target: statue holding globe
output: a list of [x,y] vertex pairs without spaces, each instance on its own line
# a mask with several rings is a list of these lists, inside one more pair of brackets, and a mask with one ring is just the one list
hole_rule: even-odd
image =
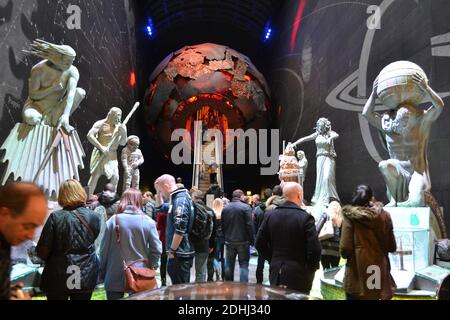
[[[380,130],[385,136],[390,159],[380,162],[379,167],[387,186],[387,191],[390,202],[387,206],[414,207],[424,206],[424,191],[430,191],[431,187],[427,156],[427,147],[431,128],[443,110],[444,102],[430,86],[425,72],[416,64],[406,61],[397,61],[384,68],[374,83],[373,91],[364,108],[363,115],[371,125]],[[375,104],[377,98],[392,111],[382,114],[375,112]],[[418,107],[426,98],[432,102],[432,106],[427,111]]]

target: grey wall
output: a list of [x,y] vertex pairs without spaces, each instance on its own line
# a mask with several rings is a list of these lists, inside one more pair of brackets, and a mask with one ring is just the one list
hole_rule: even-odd
[[[93,1],[73,0],[0,0],[0,141],[3,142],[16,122],[20,122],[22,106],[28,95],[27,83],[31,67],[41,59],[21,53],[36,38],[59,44],[71,45],[78,52],[74,64],[80,72],[80,79],[78,86],[86,89],[87,95],[80,110],[76,112],[71,120],[82,140],[86,154],[85,167],[89,167],[89,159],[92,147],[85,138],[88,131],[94,122],[104,117],[111,106],[122,107],[125,114],[131,107],[134,101],[134,90],[129,83],[130,72],[134,69],[134,29],[134,12],[127,0],[97,0]],[[81,30],[69,30],[65,24],[70,15],[66,11],[70,4],[79,6],[81,10]],[[85,185],[89,177],[88,168],[81,172],[81,180]]]
[[[450,92],[450,47],[438,49],[431,45],[433,37],[447,34],[447,45],[450,40],[450,25],[448,18],[450,11],[450,2],[446,0],[379,0],[361,1],[308,0],[298,31],[294,49],[290,49],[290,41],[299,0],[287,1],[278,23],[276,45],[279,49],[273,60],[272,72],[269,79],[280,110],[279,121],[283,139],[292,141],[311,133],[318,118],[323,116],[329,118],[340,137],[335,143],[337,154],[337,175],[338,191],[343,201],[348,201],[355,186],[361,182],[373,186],[379,199],[386,200],[383,180],[377,169],[377,162],[369,155],[357,115],[371,92],[372,82],[384,66],[397,60],[410,60],[422,66],[429,76],[431,86],[439,93]],[[429,147],[429,157],[433,193],[448,214],[450,207],[450,172],[449,168],[450,146],[450,98],[445,98],[446,108],[433,129]],[[387,6],[381,21],[381,29],[373,31],[373,41],[364,44],[365,38],[370,34],[366,22],[369,16],[367,9],[371,4]],[[305,192],[308,199],[313,195],[315,181],[315,145],[311,142],[303,146],[310,163]],[[370,130],[377,153],[385,160],[387,154],[375,130]],[[361,61],[368,61],[360,68]],[[345,79],[351,84],[345,85]],[[440,56],[435,56],[440,49]],[[359,85],[352,81],[360,81]]]

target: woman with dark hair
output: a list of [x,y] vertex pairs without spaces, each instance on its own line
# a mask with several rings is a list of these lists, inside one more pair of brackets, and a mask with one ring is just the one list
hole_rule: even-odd
[[138,260],[144,260],[133,265],[137,267],[147,267],[155,269],[158,267],[158,262],[162,251],[161,242],[158,237],[155,221],[142,212],[142,196],[141,191],[129,188],[125,191],[122,196],[119,203],[118,212],[107,221],[105,233],[104,237],[100,246],[100,279],[104,280],[104,286],[106,291],[107,299],[112,300],[123,298],[126,290],[125,286],[124,271],[124,261],[127,265]]
[[347,259],[344,281],[344,288],[348,300],[361,300],[365,299],[380,300],[388,300],[392,298],[395,287],[395,283],[390,273],[390,266],[388,252],[396,252],[396,243],[393,231],[392,221],[389,214],[383,210],[383,205],[375,200],[372,189],[365,185],[359,185],[353,195],[352,206],[343,206],[343,220],[340,247],[340,252],[343,258]]
[[[41,282],[41,288],[46,294],[48,300],[90,300],[93,291],[97,283],[99,266],[94,243],[100,231],[100,221],[96,213],[85,207],[88,195],[78,181],[70,179],[64,182],[60,187],[58,197],[58,203],[64,209],[51,213],[42,231],[36,250],[38,256],[45,261],[45,265]],[[72,276],[78,273],[81,277],[79,282]],[[74,280],[70,280],[71,275]]]

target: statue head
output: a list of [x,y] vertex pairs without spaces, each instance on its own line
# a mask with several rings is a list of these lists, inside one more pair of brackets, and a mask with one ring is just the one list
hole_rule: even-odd
[[305,154],[303,150],[302,152],[301,150],[297,152],[297,156],[298,160],[303,160],[305,158]]
[[29,51],[24,50],[24,52],[33,54],[44,59],[47,59],[59,68],[63,70],[67,70],[71,67],[76,56],[75,50],[71,47],[67,45],[59,45],[53,44],[39,39],[34,41],[31,45],[31,50]]
[[135,135],[132,135],[127,138],[127,144],[129,148],[131,151],[135,151],[139,148],[140,142],[140,141],[139,137]]
[[331,122],[326,118],[321,118],[317,121],[316,126],[316,131],[320,134],[324,134],[330,131],[331,129]]
[[114,107],[109,110],[107,117],[107,121],[111,123],[116,125],[120,123],[121,123],[122,114],[122,110],[120,108]]

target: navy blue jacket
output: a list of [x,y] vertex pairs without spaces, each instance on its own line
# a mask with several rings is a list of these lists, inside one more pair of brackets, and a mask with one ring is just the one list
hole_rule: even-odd
[[187,190],[184,188],[179,188],[171,193],[170,196],[167,218],[166,233],[166,251],[169,252],[174,234],[178,234],[183,236],[183,239],[178,248],[175,254],[176,257],[185,258],[189,258],[193,257],[195,253],[194,248],[189,239],[189,235],[194,221],[194,210],[192,200],[189,195]]

